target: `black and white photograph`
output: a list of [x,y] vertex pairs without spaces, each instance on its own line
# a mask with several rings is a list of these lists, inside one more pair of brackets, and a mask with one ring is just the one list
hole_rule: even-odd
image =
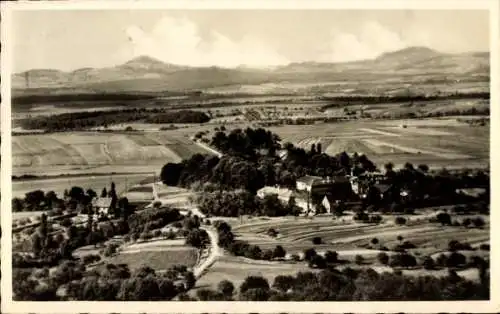
[[[169,301],[177,306],[168,311],[204,313],[224,310],[211,306],[239,306],[238,313],[264,312],[260,306],[273,303],[277,312],[357,311],[364,301],[384,301],[392,312],[399,312],[393,301],[403,301],[401,311],[419,313],[418,301],[427,301],[426,313],[446,311],[446,303],[433,307],[433,301],[468,301],[449,306],[457,311],[483,312],[500,310],[493,288],[493,244],[491,179],[494,117],[493,77],[497,80],[499,9],[494,1],[435,1],[433,6],[401,6],[402,1],[388,8],[374,4],[331,7],[255,6],[209,6],[210,0],[196,6],[151,7],[146,0],[105,6],[94,2],[71,7],[72,1],[2,4],[2,83],[9,86],[2,94],[2,125],[2,302],[2,312],[16,313],[16,302],[32,312],[92,312],[87,305],[64,307],[75,301],[92,301],[96,312],[126,311],[128,301]],[[136,302],[129,311],[147,312],[154,308],[154,303]],[[343,301],[344,307],[334,304],[315,309],[315,301]],[[250,308],[237,301],[254,301]],[[365,312],[384,312],[375,306]],[[167,304],[154,312],[169,310]]]

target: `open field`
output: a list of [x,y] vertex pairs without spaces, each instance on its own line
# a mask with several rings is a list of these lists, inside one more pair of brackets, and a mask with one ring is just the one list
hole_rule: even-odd
[[[407,226],[397,226],[392,223],[393,219],[388,218],[384,223],[377,225],[352,222],[349,217],[343,222],[334,220],[330,217],[317,217],[313,219],[303,218],[288,218],[270,219],[266,221],[254,221],[241,224],[233,224],[233,231],[238,238],[259,246],[263,249],[272,249],[277,245],[282,245],[289,254],[298,254],[309,248],[314,247],[319,253],[328,250],[336,250],[340,256],[344,255],[349,259],[353,259],[355,254],[373,255],[379,252],[363,250],[363,254],[359,250],[370,243],[371,239],[375,238],[379,239],[379,245],[391,248],[400,243],[396,237],[400,236],[418,246],[413,251],[422,254],[433,254],[447,249],[449,240],[456,240],[472,244],[481,243],[490,239],[489,228],[479,229],[467,229],[463,227],[443,227],[439,225],[427,223],[427,219],[417,216],[405,216],[409,221]],[[279,233],[276,238],[269,237],[266,232],[272,227]],[[321,237],[323,244],[317,245],[312,245],[312,239],[317,236]]]
[[396,165],[401,165],[408,161],[415,164],[426,163],[430,166],[441,167],[450,165],[450,161],[453,160],[453,166],[476,167],[489,165],[489,127],[472,127],[458,122],[454,119],[426,119],[419,120],[363,121],[362,125],[358,122],[349,122],[294,126],[271,127],[271,130],[281,136],[283,142],[291,142],[306,149],[310,148],[313,143],[321,143],[324,151],[329,154],[335,154],[345,151],[349,153],[363,153],[380,166],[388,162],[392,162]]
[[263,276],[269,280],[271,284],[275,277],[279,275],[296,275],[297,272],[304,271],[312,271],[306,264],[300,263],[293,263],[273,262],[253,260],[241,257],[229,256],[223,256],[216,261],[202,278],[197,281],[195,290],[203,288],[212,288],[216,289],[219,282],[223,280],[230,280],[235,286],[239,286],[247,276]]
[[158,271],[167,269],[172,266],[182,264],[191,267],[196,263],[198,256],[198,251],[192,247],[181,245],[178,243],[169,243],[173,241],[153,241],[155,242],[148,243],[134,244],[123,248],[117,255],[110,258],[107,262],[117,264],[126,263],[130,269],[135,269],[140,267],[146,265]]
[[[60,174],[72,172],[67,170],[79,170],[83,172],[103,172],[123,172],[135,170],[134,172],[159,172],[161,167],[167,162],[177,162],[196,153],[208,153],[203,149],[186,138],[167,131],[154,133],[140,133],[136,132],[124,133],[107,133],[77,132],[36,135],[14,136],[12,140],[13,168],[13,175],[32,174],[47,174],[56,171]],[[146,171],[137,171],[139,168]]]

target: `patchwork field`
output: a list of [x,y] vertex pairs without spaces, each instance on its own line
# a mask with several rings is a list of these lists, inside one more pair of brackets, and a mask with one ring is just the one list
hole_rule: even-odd
[[[233,231],[239,239],[258,245],[263,249],[272,249],[277,245],[282,245],[289,254],[298,254],[309,248],[314,247],[319,253],[328,250],[336,250],[340,256],[345,255],[347,259],[353,259],[356,254],[367,255],[375,255],[379,251],[361,249],[374,238],[378,239],[380,244],[389,248],[399,244],[398,236],[402,236],[406,240],[410,241],[418,247],[414,250],[424,254],[432,254],[446,249],[450,240],[466,241],[472,245],[488,241],[490,237],[489,228],[479,229],[468,229],[461,227],[443,227],[439,225],[427,223],[425,217],[413,216],[405,216],[409,221],[407,226],[398,226],[393,223],[394,218],[386,218],[385,222],[378,225],[357,223],[345,217],[345,221],[334,220],[330,217],[316,217],[312,220],[307,218],[283,218],[257,222],[245,222],[241,224],[233,223]],[[276,238],[269,237],[266,232],[272,227],[279,233]],[[312,245],[312,238],[320,236],[324,244]]]
[[[151,133],[147,132],[141,133],[105,133],[79,132],[37,135],[13,136],[12,141],[13,175],[29,174],[46,174],[58,171],[60,175],[68,170],[95,171],[106,172],[104,167],[108,167],[109,172],[159,172],[162,165],[169,161],[177,162],[196,153],[209,153],[185,137],[167,131]],[[136,171],[140,168],[146,171]]]
[[294,126],[272,127],[272,131],[280,135],[284,142],[291,142],[306,149],[310,148],[312,144],[321,143],[323,151],[333,155],[345,151],[349,153],[363,153],[380,166],[388,162],[392,162],[396,165],[401,165],[408,161],[416,164],[425,163],[432,167],[438,167],[449,166],[452,160],[455,167],[483,167],[489,165],[489,126],[473,127],[459,122],[454,119],[426,119],[418,120],[367,121],[362,123],[354,122]]

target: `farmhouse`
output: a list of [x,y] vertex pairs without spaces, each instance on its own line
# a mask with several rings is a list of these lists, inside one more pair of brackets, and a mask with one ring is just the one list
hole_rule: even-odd
[[290,197],[294,195],[293,191],[290,190],[285,188],[275,187],[270,186],[266,186],[257,191],[257,196],[261,198],[263,198],[267,195],[269,195],[276,194],[281,202],[286,203],[289,201]]
[[95,214],[98,214],[107,215],[110,207],[111,206],[112,198],[108,197],[100,197],[98,198],[94,198],[92,201],[92,208]]

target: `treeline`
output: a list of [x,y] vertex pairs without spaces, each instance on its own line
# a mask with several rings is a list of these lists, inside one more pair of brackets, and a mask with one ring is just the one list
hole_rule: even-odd
[[27,105],[39,104],[44,103],[58,103],[76,101],[132,101],[137,100],[152,99],[157,97],[153,95],[139,94],[108,93],[98,93],[92,94],[86,93],[88,94],[63,94],[41,95],[14,95],[12,98],[12,106],[23,105],[24,108]]
[[262,199],[245,190],[221,190],[212,185],[207,185],[201,192],[197,194],[195,201],[200,211],[206,215],[228,217],[238,217],[242,215],[252,215],[273,217],[291,215],[298,216],[302,209],[296,205],[293,196],[287,204],[283,204],[276,195],[267,195]]
[[253,245],[246,241],[240,240],[235,239],[235,236],[232,232],[230,225],[223,221],[218,220],[213,223],[213,225],[216,229],[218,233],[219,240],[218,244],[223,248],[232,254],[236,256],[243,256],[247,258],[259,260],[265,260],[280,259],[286,257],[286,251],[281,245],[277,245],[274,249],[263,250],[257,245]]
[[164,123],[205,123],[210,121],[210,117],[206,113],[198,111],[186,110],[168,112],[156,115],[148,116],[145,120],[145,122],[150,123],[155,123],[159,124]]
[[329,97],[323,96],[320,100],[335,102],[321,107],[322,111],[331,108],[344,107],[345,105],[366,104],[395,103],[427,101],[447,100],[468,99],[490,99],[490,92],[474,92],[472,93],[459,93],[444,95],[405,95],[383,96],[339,96]]
[[23,119],[19,121],[21,127],[28,130],[37,129],[41,129],[49,132],[75,130],[84,130],[90,128],[101,127],[106,128],[111,125],[125,123],[129,123],[144,120],[150,123],[202,123],[207,122],[211,119],[203,112],[187,110],[179,111],[169,111],[159,108],[152,109],[138,108],[130,109],[102,111],[91,111],[70,113],[66,113],[48,116],[39,116],[32,118]]
[[[248,276],[236,290],[233,284],[225,280],[220,282],[216,290],[204,288],[197,291],[197,300],[204,301],[228,300],[247,301],[395,301],[430,301],[453,300],[488,300],[490,295],[489,282],[487,278],[479,284],[458,276],[455,272],[451,271],[447,277],[437,278],[430,276],[405,276],[400,273],[378,273],[372,269],[355,269],[347,267],[342,270],[333,268],[314,273],[310,272],[299,272],[295,276],[287,275],[277,275],[271,285],[263,276]],[[185,300],[193,300],[191,297]]]
[[131,272],[126,264],[115,265],[110,263],[100,269],[86,270],[85,265],[70,260],[58,266],[52,273],[45,269],[36,270],[26,269],[13,269],[13,298],[17,301],[166,301],[170,300],[180,293],[185,293],[195,285],[196,280],[192,272],[188,271],[186,267],[182,265],[172,267],[160,275],[152,268],[145,266]]

